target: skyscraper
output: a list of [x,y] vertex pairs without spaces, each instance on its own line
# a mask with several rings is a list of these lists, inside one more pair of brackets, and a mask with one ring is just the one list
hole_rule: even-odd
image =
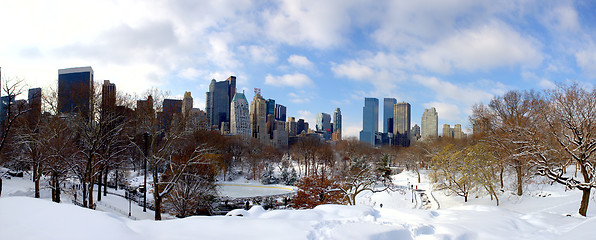
[[336,141],[340,141],[342,138],[342,117],[340,108],[336,108],[333,115],[333,140]]
[[266,143],[268,138],[267,135],[266,123],[267,113],[266,114],[267,109],[267,105],[265,99],[258,93],[256,93],[251,103],[250,108],[250,115],[251,137],[252,137],[257,139],[263,143]]
[[375,144],[375,135],[378,130],[378,111],[379,103],[378,99],[374,98],[365,98],[365,105],[363,108],[363,129],[360,133],[360,141],[369,143],[374,146]]
[[392,128],[393,128],[392,124],[390,122],[393,117],[394,117],[394,113],[393,112],[395,103],[397,102],[395,98],[384,98],[383,113],[383,133],[388,133],[392,132]]
[[33,128],[37,123],[40,119],[41,115],[41,107],[42,93],[42,89],[40,88],[31,88],[28,92],[28,97],[29,107],[32,109],[27,113],[28,117],[29,127],[33,129]]
[[288,132],[288,136],[292,137],[297,135],[297,124],[295,120],[295,117],[289,117],[287,122],[286,123],[286,131]]
[[305,120],[303,119],[299,119],[297,122],[297,127],[296,134],[298,135],[302,133],[304,130],[304,132],[308,132],[308,128],[306,124],[305,126]]
[[191,93],[192,92],[185,92],[184,97],[182,101],[182,112],[185,117],[188,117],[190,114],[191,109],[192,111],[193,105],[193,99]]
[[102,120],[109,116],[111,116],[114,114],[116,106],[116,87],[114,83],[110,83],[110,81],[108,80],[104,80],[104,82],[102,86],[101,105],[101,115]]
[[413,141],[418,141],[416,140],[420,139],[421,135],[420,136],[421,129],[416,123],[411,129],[410,140]]
[[286,107],[282,105],[278,104],[275,104],[275,119],[281,121],[286,121]]
[[425,110],[422,116],[421,123],[421,137],[424,139],[437,138],[438,136],[438,114],[435,108],[433,107],[429,109],[425,109]]
[[162,117],[161,121],[165,129],[169,129],[174,119],[174,117],[178,117],[182,112],[182,105],[183,101],[182,100],[172,99],[164,99],[163,102],[163,108]]
[[235,135],[250,136],[250,122],[249,105],[244,93],[236,93],[232,100],[231,109],[230,134]]
[[333,130],[331,124],[331,117],[329,114],[325,113],[319,113],[317,114],[316,123],[316,131],[323,132],[323,135],[326,141],[331,139],[332,131]]
[[405,102],[403,102],[394,104],[393,130],[393,134],[396,139],[395,143],[405,147],[409,146],[410,129],[411,117],[411,109],[410,104]]
[[267,99],[266,102],[266,113],[267,115],[272,114],[274,117],[275,115],[275,100],[273,99]]
[[80,113],[85,118],[89,119],[93,113],[93,77],[94,73],[92,67],[79,67],[75,68],[58,69],[58,113]]
[[236,76],[231,76],[225,81],[218,82],[214,79],[210,82],[209,90],[206,94],[206,110],[209,121],[209,126],[216,126],[219,130],[222,122],[230,122],[230,104],[236,91]]
[[342,130],[342,116],[340,108],[336,108],[334,112],[333,119],[333,132],[341,132]]

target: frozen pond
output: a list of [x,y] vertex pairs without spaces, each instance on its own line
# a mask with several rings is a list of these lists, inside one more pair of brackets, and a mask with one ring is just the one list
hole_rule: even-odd
[[231,183],[222,183],[217,185],[220,196],[224,196],[234,198],[252,197],[261,196],[265,196],[283,194],[288,193],[294,191],[294,187],[290,186],[282,185],[261,185],[253,184]]

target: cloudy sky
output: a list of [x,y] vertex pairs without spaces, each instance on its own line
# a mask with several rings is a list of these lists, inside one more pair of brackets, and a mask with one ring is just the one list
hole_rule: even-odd
[[85,1],[79,0],[21,0],[1,2],[0,7],[0,65],[3,77],[22,78],[32,87],[45,87],[56,84],[58,68],[93,66],[96,81],[112,80],[119,90],[139,94],[152,87],[170,91],[171,97],[181,98],[185,91],[191,91],[197,106],[204,110],[206,92],[211,79],[224,80],[231,75],[237,76],[238,88],[246,91],[248,99],[253,99],[253,88],[262,88],[262,95],[288,107],[288,115],[306,119],[313,125],[316,114],[320,112],[332,113],[335,108],[341,108],[344,121],[344,135],[356,136],[362,128],[362,109],[365,97],[393,97],[412,105],[412,124],[419,124],[424,108],[437,107],[440,125],[461,123],[466,127],[471,104],[485,102],[511,89],[549,89],[557,83],[573,80],[592,85],[596,76],[596,6],[589,1],[540,1],[424,0],[410,1],[302,0],[268,1],[233,0],[152,0]]

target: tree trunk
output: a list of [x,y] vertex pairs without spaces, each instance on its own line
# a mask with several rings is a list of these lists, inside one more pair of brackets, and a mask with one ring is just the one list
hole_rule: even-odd
[[118,170],[116,167],[115,172],[115,190],[118,190],[118,182],[119,184],[118,179]]
[[97,200],[97,202],[101,201],[102,193],[101,195],[102,186],[102,182],[103,178],[102,178],[103,176],[102,175],[103,171],[99,171],[98,180],[97,179],[98,183]]
[[0,195],[1,197],[2,189],[2,180],[0,177]]
[[582,199],[579,210],[579,214],[585,217],[587,213],[591,189],[586,189],[588,190],[582,190]]
[[523,194],[523,185],[522,180],[523,182],[522,173],[522,169],[521,162],[517,160],[515,162],[515,166],[517,181],[517,195],[520,196]]
[[156,197],[155,200],[155,220],[162,220],[161,217],[161,204],[162,198],[160,197]]
[[91,177],[88,186],[88,208],[93,209],[93,204],[94,204],[93,200],[93,196],[94,182],[94,178]]
[[82,195],[83,207],[88,207],[87,200],[87,184],[86,180],[83,180],[81,184],[82,184]]
[[104,190],[104,196],[107,196],[107,189],[108,183],[107,183],[109,171],[109,170],[106,166],[105,170],[106,170],[103,176],[104,178],[103,182]]
[[40,179],[34,177],[35,193],[35,198],[40,198]]
[[34,189],[35,194],[35,198],[40,198],[40,187],[39,183],[40,179],[39,172],[39,166],[38,164],[34,164],[33,171]]
[[56,191],[56,200],[55,202],[59,203],[61,202],[61,198],[60,195],[61,191],[59,179],[57,174],[56,173],[55,180],[55,187],[54,187]]
[[503,189],[504,187],[504,177],[503,179],[504,171],[504,167],[501,166],[500,171],[499,178],[500,176],[500,188]]

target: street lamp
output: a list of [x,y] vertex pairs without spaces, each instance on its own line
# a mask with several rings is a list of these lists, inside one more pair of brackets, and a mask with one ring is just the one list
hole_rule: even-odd
[[132,193],[130,189],[129,189],[125,192],[125,196],[129,201],[129,211],[128,215],[130,218],[131,214],[131,207]]

